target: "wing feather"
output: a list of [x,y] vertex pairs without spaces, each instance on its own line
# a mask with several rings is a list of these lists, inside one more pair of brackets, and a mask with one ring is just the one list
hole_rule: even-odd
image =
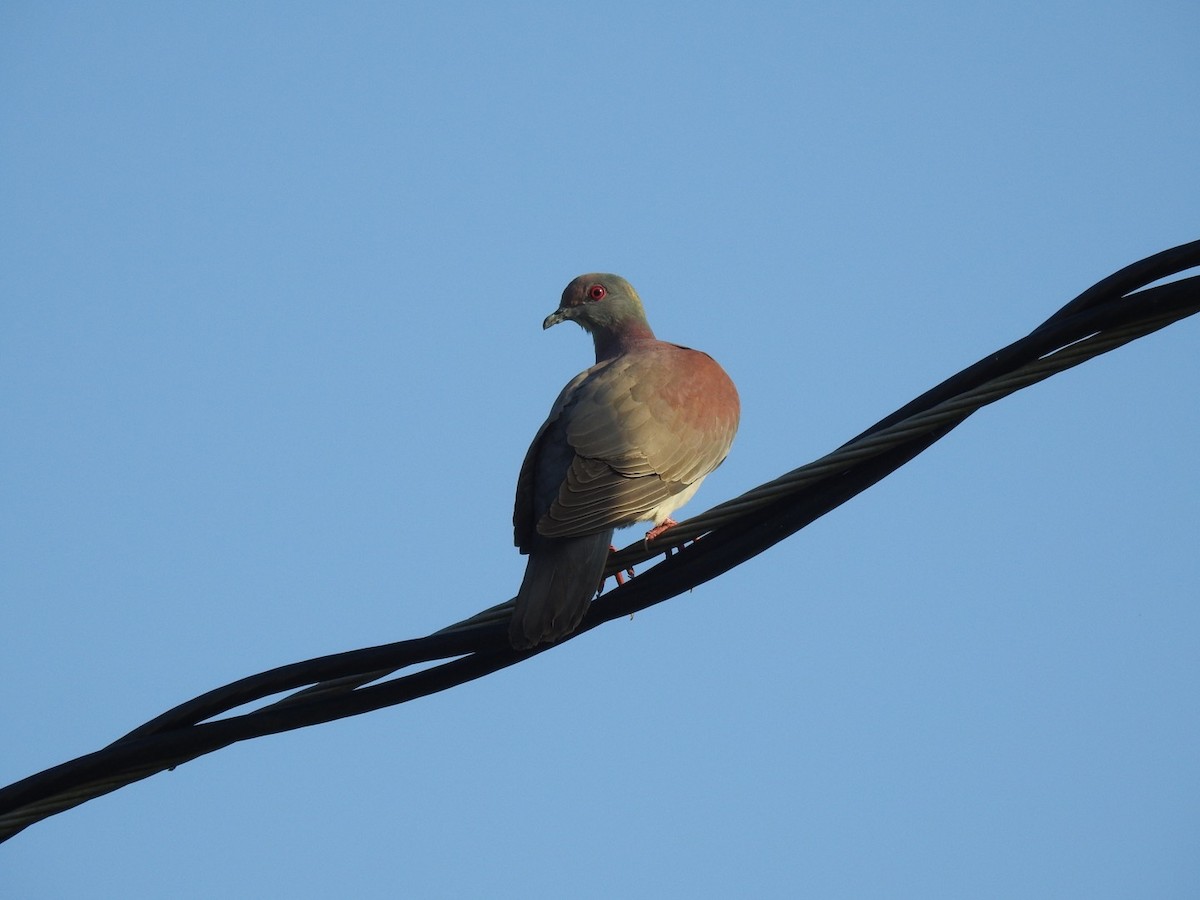
[[739,408],[737,393],[724,371],[707,354],[670,344],[654,342],[583,372],[564,389],[529,451],[519,480],[517,510],[514,516],[519,546],[536,521],[536,532],[548,537],[579,536],[653,517],[657,509],[704,478],[725,459],[738,424]]

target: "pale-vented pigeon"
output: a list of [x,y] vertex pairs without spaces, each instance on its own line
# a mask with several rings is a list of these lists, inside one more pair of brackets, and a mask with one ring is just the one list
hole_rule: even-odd
[[544,320],[543,328],[572,319],[593,336],[597,362],[565,386],[528,450],[518,480],[514,515],[515,543],[530,558],[516,600],[508,637],[514,648],[523,649],[559,639],[575,630],[600,584],[614,529],[640,521],[653,521],[652,535],[675,523],[668,516],[692,497],[702,480],[724,460],[739,424],[740,407],[736,388],[722,369],[708,354],[655,339],[639,297],[626,280],[607,273],[576,277],[564,290],[559,308]]

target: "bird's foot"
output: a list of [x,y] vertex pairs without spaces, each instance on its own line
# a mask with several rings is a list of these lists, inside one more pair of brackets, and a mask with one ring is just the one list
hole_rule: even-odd
[[644,542],[648,542],[655,539],[668,530],[678,524],[676,521],[668,517],[660,523],[649,530],[645,533]]
[[[624,584],[626,576],[631,579],[636,576],[635,575],[634,567],[630,566],[623,570],[618,570],[614,575],[614,577],[619,587]],[[610,553],[616,553],[617,549],[614,544],[609,546]]]
[[[623,570],[619,570],[613,574],[618,586],[624,585],[626,577],[631,578],[635,576],[634,568],[631,566]],[[603,592],[605,580],[603,577],[597,591],[598,594]],[[618,552],[615,545],[610,545],[609,550],[610,554]]]

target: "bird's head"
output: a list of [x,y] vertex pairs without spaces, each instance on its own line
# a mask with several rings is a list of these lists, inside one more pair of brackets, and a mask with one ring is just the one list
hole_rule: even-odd
[[575,321],[593,336],[596,346],[598,360],[636,340],[654,337],[647,320],[642,302],[634,289],[625,279],[613,274],[593,273],[579,276],[569,283],[563,292],[559,307],[543,321],[544,330],[563,321]]

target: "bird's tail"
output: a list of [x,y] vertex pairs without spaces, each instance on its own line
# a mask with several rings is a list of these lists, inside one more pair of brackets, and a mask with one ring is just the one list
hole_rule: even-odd
[[542,643],[557,641],[575,630],[599,587],[612,536],[612,529],[597,534],[557,539],[539,538],[531,549],[525,574],[516,598],[509,630],[510,644],[517,649],[527,649]]

